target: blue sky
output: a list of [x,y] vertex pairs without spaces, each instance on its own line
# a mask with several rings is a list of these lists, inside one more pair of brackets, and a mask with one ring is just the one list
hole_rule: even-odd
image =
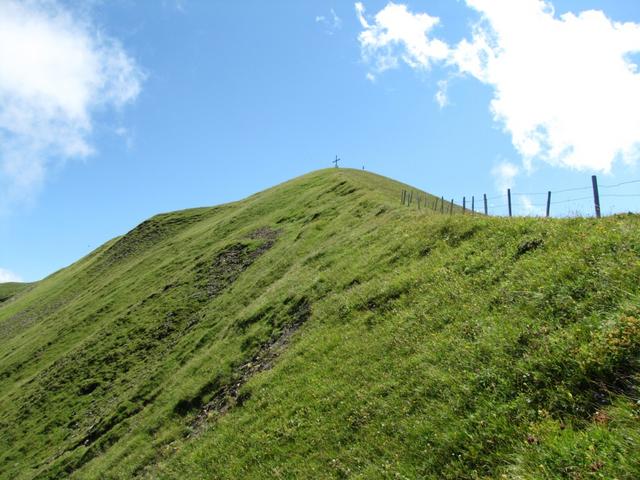
[[[640,77],[633,69],[640,50],[640,3],[623,0],[563,0],[545,4],[539,0],[448,0],[389,2],[258,1],[238,2],[191,0],[82,2],[55,0],[20,2],[7,0],[0,9],[0,90],[0,281],[41,279],[158,212],[229,202],[315,169],[328,167],[337,153],[345,167],[365,168],[457,201],[475,195],[502,196],[509,185],[518,194],[590,186],[590,176],[597,172],[601,184],[611,185],[640,178],[637,162],[640,133]],[[640,209],[640,197],[605,197],[602,201],[604,213]],[[515,195],[516,213],[540,215],[545,196]],[[590,200],[553,204],[553,214],[593,213]],[[629,184],[600,193],[624,195],[640,194],[640,184]],[[591,195],[588,190],[556,194],[553,200],[562,201]],[[491,211],[504,215],[503,198],[495,198]]]

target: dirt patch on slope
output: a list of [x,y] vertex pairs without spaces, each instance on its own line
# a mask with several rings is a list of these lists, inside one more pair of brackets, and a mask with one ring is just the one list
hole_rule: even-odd
[[250,233],[248,237],[253,240],[265,240],[256,247],[246,243],[240,242],[230,245],[218,253],[211,262],[203,262],[197,266],[197,276],[198,282],[206,291],[209,297],[214,297],[231,284],[264,253],[270,249],[276,241],[280,232],[267,227],[263,227]]
[[249,398],[249,394],[239,392],[242,388],[254,375],[272,368],[276,360],[287,347],[292,336],[311,316],[311,304],[307,298],[303,297],[294,303],[288,310],[288,314],[292,322],[284,326],[280,332],[262,345],[256,354],[248,361],[239,366],[234,375],[234,381],[219,387],[211,400],[202,406],[191,426],[198,432],[209,418],[222,416],[235,406],[240,406]]
[[255,230],[247,236],[252,239],[257,240],[261,239],[271,243],[272,246],[278,237],[281,231],[273,229],[269,227],[262,227]]

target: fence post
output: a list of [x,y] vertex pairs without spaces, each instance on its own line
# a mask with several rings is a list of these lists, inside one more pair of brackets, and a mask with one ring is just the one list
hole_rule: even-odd
[[486,194],[483,194],[484,206],[484,213],[486,217],[488,214],[488,209],[487,198]]
[[548,218],[550,214],[551,195],[553,193],[550,191],[548,191],[547,203],[546,210],[546,217]]
[[454,199],[452,198],[450,203],[449,214],[451,215],[453,212]]
[[508,209],[509,217],[512,217],[512,210],[511,195],[511,191],[509,188],[507,192],[508,200]]
[[441,209],[440,213],[443,214],[444,212],[444,198],[442,195],[441,199],[440,208],[441,206],[440,211]]
[[594,174],[592,177],[593,192],[594,198],[595,213],[597,218],[601,218],[601,209],[599,195],[598,187],[597,178]]
[[476,197],[472,196],[472,205],[471,209],[472,211],[472,215],[476,214],[475,213],[475,198]]
[[466,211],[466,197],[463,196],[463,207],[462,214],[464,215]]
[[405,192],[404,188],[401,192],[401,204],[404,205],[405,201]]
[[433,210],[436,211],[438,206],[438,200],[436,196],[434,207]]
[[408,206],[410,206],[412,202],[413,196],[413,190],[412,190],[409,195],[408,202]]

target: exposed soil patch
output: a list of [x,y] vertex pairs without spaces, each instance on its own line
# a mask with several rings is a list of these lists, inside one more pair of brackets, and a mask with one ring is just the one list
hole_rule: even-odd
[[[276,241],[281,231],[273,229],[269,227],[262,227],[257,229],[249,234],[248,237],[252,239],[261,239],[269,241],[267,242],[275,242]],[[271,243],[270,247],[274,244]]]
[[[295,302],[288,310],[288,314],[293,322],[284,326],[279,333],[261,346],[256,354],[247,362],[238,367],[233,382],[220,386],[210,401],[201,407],[200,411],[192,425],[197,431],[210,418],[214,416],[222,416],[234,406],[240,406],[251,396],[247,393],[242,394],[240,390],[253,375],[272,368],[276,360],[288,345],[292,336],[311,316],[311,305],[305,296]],[[211,384],[218,386],[218,378]]]
[[280,232],[267,227],[263,227],[250,233],[248,237],[253,240],[264,240],[257,248],[247,243],[236,243],[229,246],[218,253],[210,263],[203,263],[197,266],[197,275],[199,282],[205,289],[209,297],[215,297],[223,290],[229,286],[250,266],[264,253],[274,245]]

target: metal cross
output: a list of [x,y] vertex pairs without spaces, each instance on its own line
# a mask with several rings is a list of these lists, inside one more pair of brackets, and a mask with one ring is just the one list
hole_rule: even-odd
[[335,167],[335,168],[339,168],[338,166],[338,162],[341,160],[336,154],[336,157],[334,161],[331,162],[334,163]]

